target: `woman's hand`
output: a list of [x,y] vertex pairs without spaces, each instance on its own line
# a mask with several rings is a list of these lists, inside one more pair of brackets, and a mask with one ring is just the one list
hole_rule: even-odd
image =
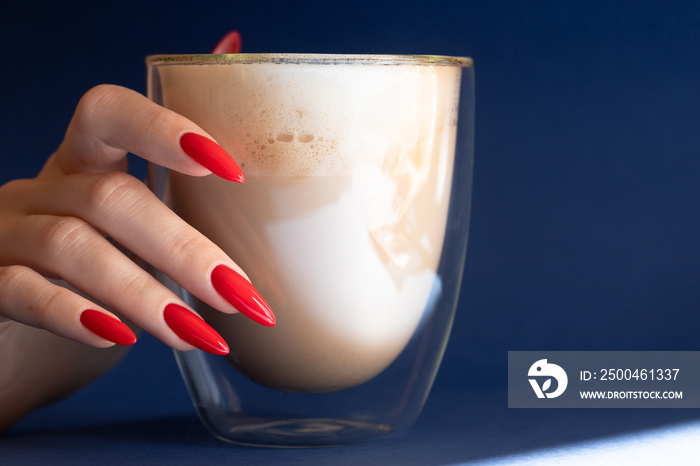
[[[131,259],[129,251],[158,269],[212,307],[226,313],[241,312],[264,325],[274,325],[273,313],[234,262],[220,249],[164,206],[142,182],[125,173],[128,151],[152,162],[195,177],[212,173],[238,183],[244,178],[234,161],[204,131],[189,120],[155,104],[139,94],[120,87],[104,85],[92,89],[81,99],[62,143],[36,179],[12,181],[0,188],[0,429],[32,407],[69,392],[95,378],[116,362],[124,351],[118,346],[107,351],[90,349],[132,344],[136,337],[122,319],[150,333],[177,350],[189,350],[195,347],[217,354],[228,353],[226,342],[179,298]],[[16,397],[28,399],[25,408],[14,402],[14,415],[5,414]],[[76,290],[55,284],[45,277],[63,280]]]

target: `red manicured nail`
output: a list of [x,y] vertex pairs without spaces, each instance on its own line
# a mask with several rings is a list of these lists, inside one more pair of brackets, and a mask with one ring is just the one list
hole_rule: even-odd
[[245,180],[243,173],[230,155],[220,146],[210,139],[195,133],[184,133],[180,139],[180,145],[184,152],[198,163],[208,169],[213,173],[222,178],[240,183]]
[[270,307],[249,281],[232,269],[223,265],[219,265],[212,272],[211,277],[212,285],[220,295],[240,312],[256,322],[266,326],[274,326],[276,322],[275,317]]
[[241,36],[239,32],[235,30],[231,31],[223,37],[211,52],[213,54],[227,54],[240,53],[241,49]]
[[174,333],[184,341],[204,351],[218,355],[225,355],[229,353],[229,348],[227,344],[221,336],[201,318],[186,308],[175,303],[171,303],[166,306],[164,310],[164,320]]
[[93,333],[102,338],[120,345],[133,345],[137,339],[135,335],[127,325],[115,318],[105,313],[96,310],[88,309],[81,313],[80,318],[81,324]]

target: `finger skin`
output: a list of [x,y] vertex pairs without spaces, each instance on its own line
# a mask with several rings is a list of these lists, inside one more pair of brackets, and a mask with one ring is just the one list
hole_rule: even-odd
[[210,276],[215,266],[226,265],[247,279],[238,266],[210,241],[169,210],[139,181],[120,170],[126,169],[126,153],[131,152],[152,162],[191,175],[199,176],[211,173],[191,158],[180,143],[184,134],[208,135],[188,119],[155,104],[140,94],[117,86],[103,85],[92,89],[81,99],[62,143],[35,180],[21,180],[2,187],[0,197],[0,267],[9,267],[4,276],[12,276],[14,287],[18,276],[24,276],[21,287],[25,291],[15,294],[16,301],[0,307],[0,315],[92,345],[105,345],[104,341],[93,334],[86,334],[78,319],[89,304],[33,276],[31,281],[16,266],[29,268],[38,274],[62,278],[96,301],[113,310],[176,349],[189,350],[193,347],[178,337],[162,318],[165,307],[173,303],[184,306],[178,297],[116,248],[105,237],[111,238],[161,270],[195,295],[215,308],[230,313],[237,310],[212,287]]
[[36,328],[48,330],[59,336],[100,348],[114,346],[113,342],[100,337],[80,324],[80,316],[82,312],[88,309],[98,310],[118,321],[117,317],[81,296],[63,287],[55,285],[28,267],[20,266],[0,267],[0,315],[10,319]]
[[[78,218],[95,228],[167,275],[197,297],[222,312],[233,313],[238,311],[214,289],[210,279],[211,272],[217,265],[224,264],[235,270],[248,281],[247,276],[219,247],[180,218],[166,206],[142,183],[130,175],[119,172],[104,174],[78,174],[46,180],[41,183],[16,183],[10,195],[25,199],[24,210],[28,213]],[[37,259],[35,266],[40,266]]]
[[[18,243],[8,248],[4,241],[10,234],[23,234],[22,222],[29,224],[48,215],[40,210],[32,211],[22,199],[0,193],[0,246],[5,245],[6,254],[0,253],[0,433],[33,408],[65,396],[97,377],[116,363],[126,350],[125,346],[103,347],[110,344],[79,324],[86,306],[114,316],[77,292],[49,283],[41,274],[60,276],[49,269],[62,270],[34,257],[35,270],[11,261],[22,254],[7,249],[20,248]],[[63,142],[47,162],[39,179],[59,178],[69,174],[127,171],[126,154],[131,152],[157,164],[194,176],[208,175],[210,171],[186,155],[178,143],[183,134],[192,133],[210,137],[190,121],[158,106],[136,93],[116,86],[98,86],[86,94],[79,104]],[[41,240],[49,251],[91,249],[99,252],[111,250],[96,237],[107,234],[98,226],[76,228],[84,218],[74,217],[62,221],[56,231],[69,231],[72,224],[78,232],[91,230],[87,244],[71,244]],[[178,349],[192,349],[189,345],[166,340]],[[92,348],[61,337],[100,347]],[[163,314],[161,308],[155,311],[156,320]],[[109,276],[100,276],[100,280],[111,280]],[[110,217],[110,212],[103,212],[103,216]],[[72,263],[65,257],[65,263]]]
[[114,85],[100,85],[89,90],[80,100],[62,143],[44,168],[42,175],[68,174],[81,172],[98,173],[126,170],[126,154],[130,152],[151,162],[192,176],[202,176],[212,173],[186,155],[178,142],[182,134],[193,132],[214,139],[188,119],[154,103],[144,96],[134,91]]
[[[194,348],[179,338],[165,323],[162,315],[164,307],[173,301],[185,306],[171,291],[126,256],[86,222],[74,217],[61,217],[46,215],[32,215],[21,220],[6,244],[12,244],[16,250],[12,252],[0,248],[0,257],[10,258],[11,262],[35,269],[44,268],[50,274],[61,278],[104,306],[113,310],[175,349],[186,351]],[[59,325],[78,326],[74,315],[71,320],[56,318],[53,329]],[[26,309],[25,313],[29,314],[46,311]],[[42,322],[48,321],[48,315]],[[32,317],[23,317],[28,321]]]

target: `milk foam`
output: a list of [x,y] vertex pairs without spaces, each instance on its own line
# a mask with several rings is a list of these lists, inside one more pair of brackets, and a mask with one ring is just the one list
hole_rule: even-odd
[[274,64],[243,65],[184,65],[160,68],[164,105],[194,120],[230,152],[247,176],[245,184],[236,185],[214,177],[196,178],[175,174],[171,178],[174,208],[185,219],[217,243],[240,264],[277,314],[277,327],[263,328],[238,315],[230,316],[208,311],[203,303],[197,308],[230,343],[229,361],[252,380],[281,389],[310,392],[336,390],[361,383],[381,373],[401,353],[418,326],[432,295],[441,285],[436,273],[445,229],[454,151],[456,105],[460,72],[456,67],[392,65],[387,66]]

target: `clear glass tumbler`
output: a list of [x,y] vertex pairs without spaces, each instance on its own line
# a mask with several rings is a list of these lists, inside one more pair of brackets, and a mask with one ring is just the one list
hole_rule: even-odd
[[159,279],[173,289],[226,339],[232,352],[222,358],[199,351],[175,352],[178,364],[201,420],[216,437],[241,444],[275,446],[322,446],[364,442],[402,432],[415,422],[428,396],[447,343],[457,303],[465,259],[470,207],[473,151],[474,87],[472,61],[466,57],[418,56],[268,54],[148,56],[148,90],[150,99],[193,120],[227,150],[245,173],[246,181],[240,185],[212,176],[192,177],[151,166],[150,181],[154,192],[178,214],[220,246],[238,263],[274,310],[277,326],[263,327],[238,314],[229,316],[212,309],[159,272]]

